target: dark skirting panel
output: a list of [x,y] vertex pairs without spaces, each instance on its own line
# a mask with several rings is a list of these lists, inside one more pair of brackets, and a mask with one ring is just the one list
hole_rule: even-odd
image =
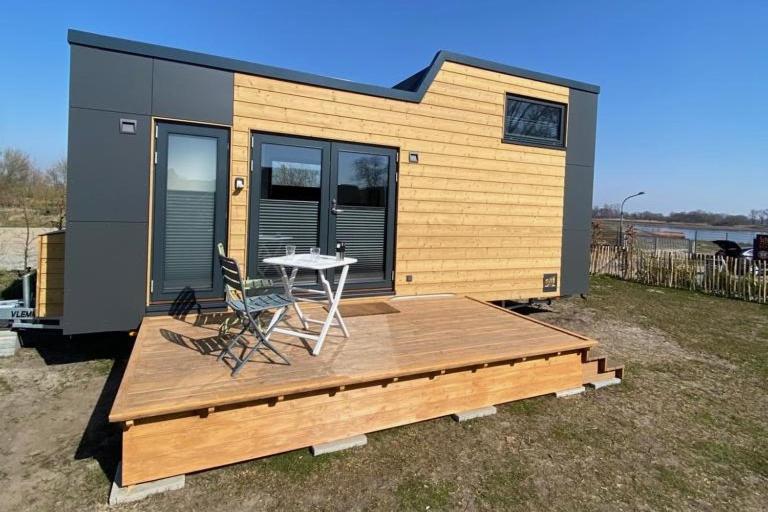
[[65,252],[66,271],[65,278],[63,329],[64,334],[112,331],[129,331],[138,327],[145,313],[145,293],[147,250],[147,224],[122,222],[69,222],[67,228]]

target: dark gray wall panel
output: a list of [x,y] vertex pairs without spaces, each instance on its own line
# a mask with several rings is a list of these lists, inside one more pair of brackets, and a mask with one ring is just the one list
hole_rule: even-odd
[[140,323],[145,311],[147,244],[147,223],[75,222],[70,221],[67,226],[67,236],[65,248],[65,279],[63,329],[64,334],[111,331],[124,331],[135,329]]
[[587,293],[589,286],[589,278],[588,271],[589,267],[590,235],[590,230],[564,230],[563,235],[563,253],[561,271],[560,295],[571,295]]
[[[149,117],[134,114],[75,108],[71,108],[69,123],[67,218],[69,222],[91,221],[148,222],[148,194],[151,130]],[[137,133],[133,135],[119,133],[120,118],[128,118],[137,120]]]
[[591,216],[593,189],[597,104],[597,94],[571,89],[569,97],[568,135],[566,157],[565,181],[560,289],[562,296],[588,292],[589,250],[591,235]]
[[564,229],[589,229],[591,224],[593,188],[593,181],[594,167],[570,164],[566,164],[565,178],[564,209],[564,216],[563,223]]
[[72,44],[71,49],[70,78],[70,107],[76,107],[128,112],[139,114],[150,114],[152,87],[152,58],[144,57],[80,46]]
[[233,112],[233,73],[219,70],[162,60],[155,60],[152,103],[152,112],[155,116],[231,125]]
[[571,89],[569,95],[567,137],[567,146],[566,163],[588,166],[593,166],[595,157],[595,143],[597,112],[597,94]]

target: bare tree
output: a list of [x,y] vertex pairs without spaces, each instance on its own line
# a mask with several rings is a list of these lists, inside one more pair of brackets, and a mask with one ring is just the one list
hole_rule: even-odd
[[4,150],[0,162],[0,189],[2,193],[0,200],[4,206],[21,209],[25,228],[23,246],[23,268],[27,270],[29,263],[29,256],[31,240],[31,218],[29,202],[36,172],[28,155],[19,150],[9,148]]
[[354,161],[356,181],[364,186],[364,188],[372,189],[385,186],[388,173],[388,168],[383,157],[371,156],[369,157],[362,157],[358,158]]
[[[14,226],[20,217],[23,232],[17,238],[19,245],[15,254],[23,263],[23,269],[30,268],[31,246],[34,240],[34,229],[49,224],[60,229],[64,227],[66,204],[66,161],[62,159],[43,172],[36,168],[28,154],[16,149],[8,148],[0,152],[0,207],[9,212],[9,217],[0,220],[0,224]],[[53,215],[55,220],[47,220]],[[14,222],[13,214],[18,216]]]
[[0,160],[0,204],[7,206],[12,206],[16,201],[20,190],[29,182],[34,169],[29,156],[25,153],[17,149],[9,148],[3,151]]
[[64,224],[66,212],[66,193],[67,171],[67,161],[63,157],[46,171],[46,177],[48,182],[50,197],[48,202],[56,216],[56,220],[52,222],[55,227],[60,230],[64,228]]
[[609,204],[605,203],[602,207],[593,206],[593,218],[619,218],[620,209],[619,204]]
[[300,187],[315,187],[319,186],[319,173],[316,169],[286,164],[281,164],[279,168],[273,170],[273,176],[272,181],[273,185]]
[[591,224],[591,245],[600,245],[603,241],[603,232],[602,225],[599,220],[593,220]]
[[23,268],[26,272],[30,268],[29,261],[30,251],[30,247],[32,239],[31,230],[31,219],[28,201],[23,198],[20,202],[23,215],[25,232],[24,233],[23,260]]

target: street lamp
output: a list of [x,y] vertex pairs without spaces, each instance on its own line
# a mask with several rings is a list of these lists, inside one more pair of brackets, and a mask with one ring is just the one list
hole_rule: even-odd
[[646,193],[642,191],[635,194],[628,196],[622,201],[620,211],[620,218],[619,241],[619,247],[623,247],[624,238],[623,225],[623,215],[624,205],[626,201],[634,197],[640,196]]

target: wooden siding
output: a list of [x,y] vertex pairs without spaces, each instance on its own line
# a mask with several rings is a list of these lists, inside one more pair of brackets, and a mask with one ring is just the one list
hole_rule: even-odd
[[192,413],[148,420],[139,420],[123,434],[122,479],[124,486],[225,465],[447,415],[573,388],[582,385],[581,353],[567,353],[512,363],[508,362],[488,366],[449,371],[442,375],[427,375],[399,380],[352,386],[340,392],[321,392],[288,397],[279,401],[261,400],[239,407],[225,408],[210,414]]
[[[396,252],[396,294],[413,295],[448,292],[469,294],[487,300],[555,296],[560,292],[542,293],[542,274],[560,272],[565,160],[565,151],[502,143],[505,93],[512,93],[568,104],[568,88],[445,61],[422,101],[418,104],[235,73],[229,236],[229,250],[236,259],[246,261],[248,189],[235,193],[234,177],[249,177],[250,131],[259,131],[395,147],[400,150]],[[419,152],[419,164],[408,164],[408,151]]]
[[64,251],[65,235],[63,231],[41,234],[38,239],[39,249],[39,257],[36,288],[36,317],[61,317],[63,313],[64,269]]

